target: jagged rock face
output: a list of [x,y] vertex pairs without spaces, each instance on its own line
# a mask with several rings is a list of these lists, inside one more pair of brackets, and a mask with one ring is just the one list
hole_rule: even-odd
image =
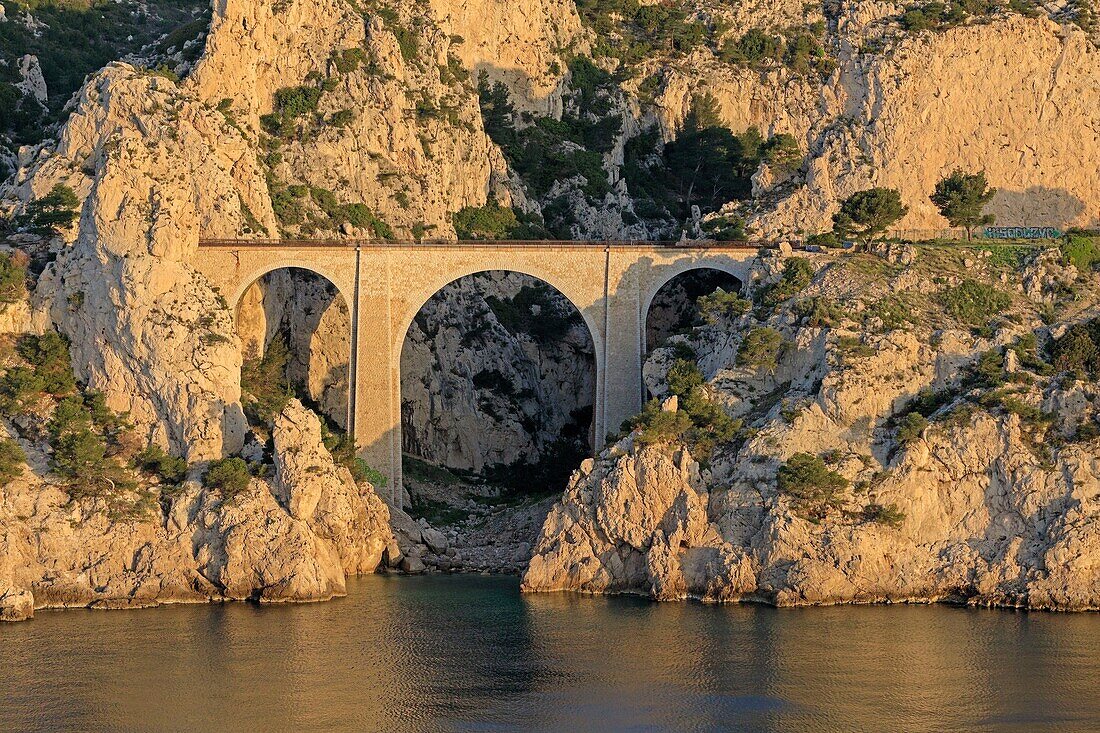
[[583,41],[583,33],[573,0],[548,0],[532,3],[517,3],[504,0],[430,0],[431,10],[445,33],[462,37],[454,51],[469,70],[476,75],[484,71],[492,82],[502,81],[509,87],[519,109],[537,111],[543,114],[561,114],[560,84],[564,70],[560,51]]
[[73,364],[79,379],[106,393],[109,407],[129,415],[154,440],[194,459],[220,456],[239,449],[245,424],[238,404],[240,355],[225,302],[189,267],[200,233],[236,232],[246,200],[253,211],[272,219],[268,203],[259,197],[264,181],[246,140],[219,115],[179,94],[175,86],[163,79],[141,74],[124,65],[113,65],[85,88],[55,151],[42,151],[20,189],[26,196],[42,194],[60,180],[86,196],[77,239],[41,277],[33,299],[72,342]]
[[325,415],[341,428],[346,428],[349,401],[348,380],[350,353],[350,314],[343,298],[331,283],[319,275],[301,269],[284,269],[269,273],[246,290],[237,309],[237,331],[245,358],[261,358],[275,337],[283,338],[290,354],[287,370],[288,381],[303,390]]
[[[1072,610],[1100,608],[1100,447],[1092,435],[1100,398],[1093,384],[1057,375],[1056,367],[1023,367],[1016,339],[1037,332],[1040,340],[1066,332],[1065,321],[1046,328],[1037,315],[1046,308],[1075,320],[1096,315],[1096,279],[1039,254],[1009,277],[995,263],[951,250],[925,254],[882,248],[890,265],[866,254],[828,263],[794,300],[679,337],[695,349],[709,396],[745,425],[740,437],[715,449],[703,472],[678,443],[638,449],[631,436],[576,473],[564,497],[547,519],[524,583],[527,589],[643,593],[662,599],[694,597],[717,601],[762,599],[781,605],[853,602],[942,601]],[[1016,291],[1003,313],[990,313],[991,334],[958,328],[950,308],[887,327],[878,314],[882,303],[897,298],[930,310],[966,275]],[[807,514],[794,494],[781,490],[777,475],[797,453],[816,457],[847,486],[824,515]],[[786,340],[774,369],[754,367],[737,359],[751,329],[772,328]],[[646,364],[647,387],[656,395],[666,395],[673,348],[662,348]],[[898,425],[922,403],[928,421],[903,440]],[[814,326],[799,304],[814,299],[834,309]],[[764,261],[756,289],[774,281],[777,264]],[[876,506],[897,512],[893,520],[877,521]],[[1077,302],[1058,301],[1055,293],[1073,291]]]
[[698,466],[682,451],[671,455],[653,448],[631,453],[628,443],[576,474],[562,502],[549,515],[523,583],[526,591],[575,590],[598,593],[639,592],[663,601],[691,597],[714,601],[762,598],[781,606],[846,602],[961,601],[976,604],[1067,610],[1100,609],[1100,531],[1097,527],[1100,491],[1094,453],[1074,448],[1052,469],[1038,465],[1012,418],[1001,421],[985,416],[970,425],[929,439],[909,451],[877,491],[880,499],[894,502],[907,513],[901,530],[870,524],[815,524],[792,515],[786,499],[744,478],[706,489],[698,479]]
[[1003,225],[1047,224],[1092,226],[1097,220],[1095,149],[1099,139],[1093,131],[1100,125],[1097,108],[1081,91],[1100,88],[1100,52],[1078,28],[1061,27],[1046,19],[1015,18],[902,40],[890,54],[844,64],[833,104],[838,120],[817,128],[818,139],[807,169],[806,186],[781,203],[775,215],[764,219],[769,227],[824,229],[837,200],[871,185],[898,188],[911,213],[897,225],[902,229],[938,229],[947,225],[928,198],[938,179],[955,168],[982,170],[1000,191],[987,210]]
[[[594,353],[590,334],[571,304],[545,284],[517,273],[490,273],[464,278],[444,288],[425,305],[410,327],[401,358],[404,451],[447,466],[480,472],[489,466],[536,462],[594,401]],[[561,327],[542,335],[531,334],[531,325],[552,320]],[[528,303],[520,293],[537,294],[538,303]],[[583,421],[582,434],[587,433],[588,423]]]
[[[101,507],[71,503],[63,490],[28,471],[0,491],[0,616],[9,621],[29,616],[35,607],[137,607],[212,600],[254,600],[265,602],[324,600],[344,593],[346,574],[374,572],[386,546],[393,543],[387,507],[370,485],[357,486],[346,469],[336,467],[321,441],[319,420],[293,400],[275,422],[276,474],[273,483],[255,478],[246,490],[230,500],[189,480],[175,498],[163,497],[169,508],[138,520],[110,519]],[[46,461],[28,445],[32,464]]]
[[[433,236],[453,237],[451,214],[465,206],[484,204],[494,166],[502,166],[484,133],[472,80],[454,75],[450,37],[438,29],[424,9],[400,4],[394,10],[398,25],[387,25],[378,14],[360,13],[341,0],[298,0],[282,4],[231,2],[215,15],[204,57],[187,87],[193,94],[211,103],[230,99],[232,111],[249,130],[261,131],[260,116],[270,111],[278,89],[316,83],[311,74],[329,77],[317,111],[323,118],[350,111],[351,119],[343,125],[321,124],[320,130],[282,142],[280,160],[271,172],[281,182],[332,190],[342,202],[365,204],[402,236],[409,237],[414,227]],[[349,52],[364,56],[351,70],[339,71],[333,56]],[[362,230],[360,236],[378,236]]]

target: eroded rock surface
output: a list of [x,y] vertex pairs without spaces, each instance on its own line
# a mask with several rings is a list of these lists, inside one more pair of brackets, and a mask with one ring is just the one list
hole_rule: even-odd
[[29,616],[35,607],[135,607],[220,600],[250,600],[265,602],[325,600],[343,594],[347,575],[375,572],[387,546],[393,543],[388,508],[369,484],[356,485],[347,470],[336,466],[321,442],[319,418],[293,400],[278,418],[274,430],[276,469],[274,479],[253,479],[247,489],[229,498],[190,479],[176,492],[161,491],[153,514],[135,519],[112,518],[95,502],[73,502],[55,479],[37,475],[46,458],[27,445],[32,466],[0,492],[0,615],[11,620]]
[[[947,248],[911,251],[883,248],[880,253],[817,261],[817,275],[791,299],[769,306],[766,294],[777,276],[765,274],[754,286],[763,296],[757,309],[678,338],[693,346],[704,381],[688,398],[666,401],[665,417],[703,398],[737,420],[736,431],[712,447],[685,432],[635,432],[575,473],[566,494],[546,520],[523,584],[527,591],[640,592],[660,600],[690,597],[713,601],[763,600],[780,605],[874,602],[939,601],[1063,610],[1100,609],[1100,444],[1095,436],[1100,392],[1067,372],[1058,341],[1072,324],[1097,317],[1096,275],[1080,273],[1039,252],[1015,266]],[[682,376],[686,361],[667,348],[656,351],[645,372],[651,392],[669,394],[673,365]],[[950,307],[960,287],[1004,298],[997,310],[959,312]],[[740,358],[752,333],[774,334],[773,364]],[[707,452],[708,468],[701,469],[685,445]],[[883,306],[905,302],[911,311],[890,317]],[[793,473],[797,457],[818,467]],[[1067,319],[1045,326],[1038,314]],[[784,488],[782,472],[798,476]]]

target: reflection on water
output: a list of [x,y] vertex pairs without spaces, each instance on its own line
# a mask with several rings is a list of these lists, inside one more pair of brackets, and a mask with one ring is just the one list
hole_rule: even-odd
[[932,607],[847,607],[795,610],[748,606],[716,607],[562,595],[519,596],[516,580],[465,575],[415,578],[368,577],[349,584],[350,598],[326,604],[260,608],[246,605],[200,606],[126,612],[43,612],[31,623],[0,626],[0,730],[511,731],[515,730],[734,731],[1083,731],[1100,729],[1100,616],[1039,614]]

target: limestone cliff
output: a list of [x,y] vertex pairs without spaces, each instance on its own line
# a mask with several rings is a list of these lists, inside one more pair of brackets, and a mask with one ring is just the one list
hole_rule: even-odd
[[112,517],[96,502],[74,502],[52,476],[41,477],[48,458],[25,442],[31,466],[0,491],[0,618],[13,621],[30,616],[36,608],[65,607],[126,608],[223,600],[251,600],[261,602],[325,600],[344,593],[346,575],[375,572],[392,540],[387,507],[370,485],[355,485],[346,469],[338,468],[321,442],[319,419],[295,401],[277,418],[274,429],[275,473],[272,479],[254,479],[242,493],[228,496],[189,480],[176,490],[166,487],[154,488],[159,500],[147,515]]
[[[756,289],[756,312],[698,329],[687,339],[708,382],[683,392],[686,364],[671,348],[659,350],[646,370],[654,393],[681,390],[680,402],[646,418],[641,428],[575,474],[563,500],[549,515],[524,582],[525,589],[644,593],[660,599],[692,597],[715,601],[762,600],[781,605],[857,602],[944,601],[1071,610],[1100,608],[1100,485],[1096,423],[1098,392],[1066,371],[1068,328],[1097,314],[1097,276],[1058,266],[1056,255],[1039,255],[1020,267],[956,251],[932,248],[864,255],[838,259],[778,303],[773,294],[791,281],[767,275]],[[704,406],[709,401],[737,420],[712,449],[706,425],[720,425]],[[956,294],[993,293],[1000,310],[960,308]],[[685,444],[708,456],[703,469]],[[1040,310],[1056,320],[1049,328],[1037,317]],[[673,419],[687,409],[687,424]]]

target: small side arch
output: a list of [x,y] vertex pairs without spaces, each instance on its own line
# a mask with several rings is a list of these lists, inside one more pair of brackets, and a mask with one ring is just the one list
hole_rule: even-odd
[[648,316],[654,300],[660,291],[679,276],[695,270],[713,270],[724,273],[736,279],[743,288],[749,274],[749,263],[743,260],[726,257],[715,257],[711,258],[686,258],[667,265],[661,270],[660,277],[655,278],[649,283],[649,287],[643,294],[641,313],[644,320]]
[[235,278],[237,284],[233,293],[223,293],[226,297],[234,316],[242,298],[249,288],[266,276],[279,270],[288,269],[305,270],[325,279],[333,285],[350,309],[354,309],[356,304],[353,272],[349,281],[347,272],[337,271],[342,268],[329,268],[318,264],[315,260],[293,257],[286,257],[256,265]]

